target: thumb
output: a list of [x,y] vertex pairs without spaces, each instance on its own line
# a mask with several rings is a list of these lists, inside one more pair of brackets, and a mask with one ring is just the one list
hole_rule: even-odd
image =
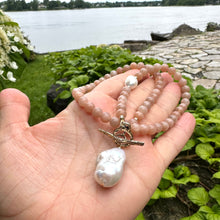
[[23,123],[27,125],[30,109],[30,102],[27,96],[23,93],[16,89],[5,89],[0,92],[0,128],[4,128],[7,126],[14,124]]

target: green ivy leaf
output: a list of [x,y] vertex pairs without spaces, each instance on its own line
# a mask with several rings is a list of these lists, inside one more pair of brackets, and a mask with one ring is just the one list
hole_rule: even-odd
[[201,143],[202,144],[198,144],[196,147],[196,154],[201,158],[205,160],[207,160],[213,155],[215,151],[214,149],[211,145],[206,143],[206,144]]
[[183,151],[189,150],[193,148],[194,147],[196,143],[195,139],[189,139],[189,140],[186,144],[182,150]]
[[163,198],[171,198],[176,197],[177,191],[176,186],[173,185],[171,186],[167,189],[165,190],[161,190],[160,197]]
[[216,199],[216,200],[220,206],[220,185],[218,184],[214,186],[214,188],[209,191],[209,195],[213,198]]
[[166,169],[164,173],[162,178],[168,180],[173,180],[174,178],[174,174],[170,169]]
[[212,178],[215,178],[220,179],[220,171],[219,171],[215,173],[214,173]]
[[205,189],[202,187],[196,187],[198,188],[193,188],[188,191],[187,195],[190,200],[195,204],[199,206],[203,206],[206,205],[209,200],[209,196]]

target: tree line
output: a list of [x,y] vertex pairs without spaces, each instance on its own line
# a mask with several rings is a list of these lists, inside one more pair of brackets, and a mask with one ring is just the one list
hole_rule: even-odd
[[33,0],[27,4],[25,0],[6,0],[8,1],[1,2],[0,5],[1,9],[5,11],[15,11],[36,10],[49,10],[70,9],[88,8],[113,7],[133,7],[154,6],[164,6],[185,5],[202,5],[209,4],[213,5],[220,4],[220,0],[162,0],[154,1],[134,2],[130,1],[124,2],[117,2],[119,1],[113,2],[102,2],[92,3],[86,2],[83,0],[70,0],[70,2],[62,2],[59,0],[43,0],[43,2],[39,2],[38,0]]
[[188,6],[205,5],[216,5],[220,4],[220,0],[162,0],[161,5],[166,6],[182,6],[186,5]]

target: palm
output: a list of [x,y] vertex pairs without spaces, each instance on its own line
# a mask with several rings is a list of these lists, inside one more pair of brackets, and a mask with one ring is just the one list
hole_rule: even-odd
[[[171,141],[170,137],[173,133],[178,134],[180,128],[173,128],[163,137],[153,146],[151,141],[151,137],[137,138],[145,142],[145,147],[132,146],[126,149],[127,159],[123,176],[119,184],[110,189],[104,189],[95,183],[93,176],[96,158],[98,153],[109,148],[114,147],[112,140],[97,131],[99,127],[103,128],[103,124],[98,122],[79,108],[75,102],[72,102],[67,109],[56,117],[48,120],[33,127],[29,127],[24,116],[20,116],[16,117],[15,122],[10,121],[4,122],[2,116],[1,132],[0,141],[1,145],[0,162],[1,160],[0,191],[0,212],[2,219],[12,216],[16,219],[100,219],[133,219],[147,202],[156,187],[165,168],[180,149],[192,132],[194,124],[193,118],[189,115],[185,115],[192,124],[184,127],[180,119],[179,126],[181,129],[185,129],[186,133],[179,142]],[[116,102],[114,98],[107,94],[99,93],[99,99],[97,99],[98,93],[93,93],[90,97],[96,105],[113,112],[114,106]],[[25,115],[27,100],[23,96],[23,101],[12,106]],[[159,120],[152,114],[148,116],[148,120],[155,121]],[[128,116],[133,111],[131,106]],[[168,145],[172,145],[172,149],[169,149]]]

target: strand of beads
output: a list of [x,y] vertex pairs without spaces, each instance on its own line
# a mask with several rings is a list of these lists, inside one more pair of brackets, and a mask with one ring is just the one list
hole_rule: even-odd
[[[109,123],[114,128],[118,127],[120,122],[120,117],[126,118],[126,109],[127,99],[132,89],[136,87],[138,83],[150,77],[155,80],[155,86],[151,94],[137,109],[134,115],[134,118],[130,120],[131,125],[132,133],[138,135],[153,135],[162,131],[165,131],[172,127],[179,118],[187,108],[189,104],[190,95],[189,91],[189,87],[186,85],[187,81],[183,79],[180,73],[176,72],[175,68],[171,67],[169,68],[167,64],[159,65],[161,64],[149,65],[145,65],[141,62],[137,64],[132,63],[123,67],[118,67],[115,71],[111,71],[111,73],[104,76],[90,84],[77,88],[72,91],[73,96],[80,106],[88,113],[93,115],[93,117],[101,119],[101,121],[105,123]],[[92,90],[103,81],[115,76],[115,75],[123,73],[131,69],[139,69],[140,71],[134,75],[136,80],[127,78],[124,86],[118,98],[118,103],[116,109],[116,115],[112,117],[108,112],[104,112],[99,108],[94,106],[94,104],[87,99],[84,95]],[[161,93],[164,86],[163,77],[161,76],[161,72],[168,72],[178,83],[181,88],[182,97],[181,102],[168,117],[168,118],[160,122],[152,124],[139,124],[145,115],[156,101]]]

